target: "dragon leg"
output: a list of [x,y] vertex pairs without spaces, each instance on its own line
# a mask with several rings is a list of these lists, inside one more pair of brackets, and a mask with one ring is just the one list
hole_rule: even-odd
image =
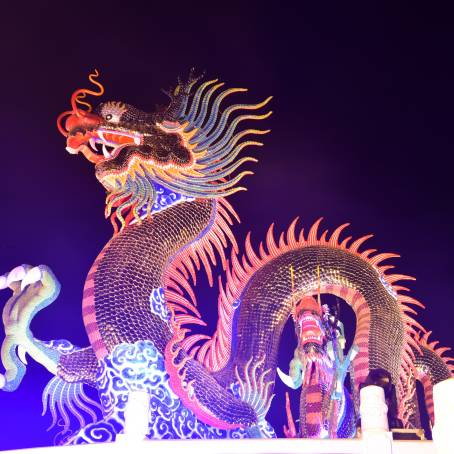
[[34,360],[41,364],[53,374],[56,375],[59,356],[58,351],[47,346],[33,337],[30,328],[30,324],[37,312],[46,307],[54,301],[60,292],[60,285],[50,269],[44,266],[34,267],[24,265],[15,268],[6,276],[2,276],[1,288],[8,287],[14,292],[5,305],[2,316],[6,337],[2,345],[1,358],[6,371],[3,381],[3,391],[14,391],[19,385],[25,373],[25,353],[29,354]]
[[71,435],[70,425],[72,420],[76,419],[82,427],[98,419],[98,414],[103,408],[86,394],[83,388],[84,384],[94,385],[97,365],[97,361],[92,349],[79,349],[66,340],[41,341],[35,338],[30,329],[30,325],[35,315],[54,301],[59,293],[60,285],[51,270],[47,266],[32,267],[28,265],[22,265],[14,269],[5,276],[0,276],[0,289],[8,287],[14,292],[5,305],[2,316],[6,336],[1,347],[1,360],[5,369],[5,374],[0,376],[0,389],[11,392],[17,389],[25,375],[27,362],[26,354],[45,367],[54,376],[43,391],[43,413],[50,411],[52,418],[51,428],[62,423],[62,430],[57,434],[56,441],[61,444]]
[[70,382],[82,381],[93,385],[95,372],[97,365],[96,358],[90,354],[91,349],[79,350],[66,340],[44,341],[36,339],[31,332],[30,324],[37,313],[54,302],[60,292],[60,284],[51,270],[46,266],[31,267],[30,265],[23,265],[15,268],[8,274],[0,277],[0,289],[9,287],[13,292],[4,307],[2,317],[6,336],[3,342],[1,350],[1,359],[6,373],[0,376],[0,387],[5,391],[13,391],[17,389],[26,372],[26,354],[30,355],[34,360],[45,367],[50,373]]

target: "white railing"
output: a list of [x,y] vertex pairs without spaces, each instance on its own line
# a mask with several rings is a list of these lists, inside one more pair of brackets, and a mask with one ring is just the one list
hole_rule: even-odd
[[388,428],[387,411],[383,389],[376,386],[368,386],[362,389],[360,394],[361,430],[362,438],[341,440],[291,439],[245,439],[241,440],[227,439],[205,440],[160,440],[144,441],[148,423],[149,399],[148,394],[141,392],[134,392],[130,394],[125,416],[125,432],[117,436],[117,442],[63,447],[37,448],[2,452],[10,454],[114,454],[118,453],[137,454],[211,454],[454,454],[454,377],[435,385],[434,390],[435,418],[436,422],[433,431],[434,441],[394,441]]
[[[175,440],[131,441],[127,442],[123,439],[120,443],[107,443],[62,447],[39,448],[4,452],[4,454],[132,454],[262,454],[369,454],[365,445],[361,439],[336,440],[295,439],[254,439],[234,440],[230,439],[202,440]],[[393,441],[391,445],[393,454],[438,454],[432,442],[428,441]]]

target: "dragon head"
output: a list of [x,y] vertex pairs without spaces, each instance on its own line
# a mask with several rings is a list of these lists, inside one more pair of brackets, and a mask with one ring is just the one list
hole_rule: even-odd
[[157,185],[187,197],[202,198],[215,198],[225,196],[246,188],[238,186],[238,181],[250,172],[244,171],[232,176],[236,169],[246,161],[257,161],[251,157],[236,158],[245,145],[263,145],[255,141],[240,141],[246,134],[263,134],[269,131],[251,129],[235,132],[237,125],[244,120],[256,120],[268,117],[272,112],[261,115],[238,115],[230,122],[231,115],[238,110],[254,110],[263,107],[271,98],[255,105],[239,104],[228,107],[220,114],[220,102],[231,93],[246,91],[245,89],[235,88],[222,91],[211,101],[213,95],[223,84],[213,80],[202,83],[193,93],[194,86],[202,77],[195,77],[192,70],[188,82],[182,83],[179,79],[177,87],[167,93],[172,101],[167,107],[153,113],[148,113],[126,103],[113,101],[102,103],[94,109],[85,99],[87,95],[102,96],[104,89],[97,79],[99,74],[96,70],[88,79],[97,87],[96,91],[85,89],[76,90],[71,97],[71,110],[64,112],[58,117],[57,124],[60,131],[67,139],[66,150],[72,154],[82,153],[95,167],[96,176],[108,193],[106,204],[106,216],[110,216],[117,231],[116,220],[120,222],[122,228],[135,218],[138,222],[153,211]]
[[311,296],[304,296],[295,307],[295,323],[300,346],[308,353],[313,350],[318,350],[322,348],[325,342],[324,328],[322,324],[322,308],[315,298]]
[[328,339],[326,335],[326,328],[323,320],[324,316],[321,304],[314,297],[306,295],[297,303],[293,311],[293,315],[298,342],[297,348],[295,352],[299,360],[303,365],[304,375],[303,382],[307,385],[314,373],[326,380],[332,365],[330,359],[326,353],[326,348]]

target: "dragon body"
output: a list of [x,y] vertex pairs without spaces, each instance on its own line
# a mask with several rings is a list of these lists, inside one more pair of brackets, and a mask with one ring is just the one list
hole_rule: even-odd
[[[409,378],[420,358],[438,357],[437,351],[426,352],[417,333],[421,326],[412,318],[410,305],[421,305],[395,283],[409,277],[386,272],[390,267],[381,262],[397,255],[359,249],[368,236],[353,241],[350,237],[339,240],[346,223],[330,234],[319,232],[320,219],[306,232],[296,230],[297,219],[276,239],[271,225],[265,241],[255,252],[248,234],[242,255],[230,227],[238,217],[225,197],[243,188],[237,185],[248,172],[235,173],[238,167],[254,158],[237,158],[243,147],[262,143],[242,138],[249,134],[260,135],[269,131],[254,129],[236,132],[240,122],[265,119],[270,113],[236,115],[237,111],[261,110],[270,99],[256,105],[238,104],[220,109],[224,98],[245,89],[218,90],[222,85],[215,80],[201,83],[193,76],[170,93],[170,106],[151,115],[121,102],[102,103],[93,113],[84,97],[104,94],[95,74],[89,77],[99,90],[78,89],[71,98],[71,109],[60,116],[57,124],[67,140],[67,152],[82,154],[95,165],[96,177],[107,190],[106,213],[114,227],[114,234],[93,263],[86,280],[83,294],[82,313],[91,346],[79,350],[62,342],[43,342],[34,338],[29,326],[36,313],[57,299],[59,283],[48,267],[19,267],[1,279],[0,284],[14,291],[2,314],[6,333],[1,355],[6,371],[2,385],[7,392],[16,389],[25,373],[24,350],[56,376],[44,395],[52,397],[49,406],[74,409],[67,386],[73,386],[76,402],[85,409],[90,401],[81,391],[81,383],[97,388],[103,413],[102,422],[87,424],[82,417],[80,433],[65,437],[64,443],[93,442],[90,430],[102,430],[113,437],[123,429],[124,407],[129,392],[136,389],[146,390],[161,407],[151,407],[149,437],[171,437],[270,436],[272,431],[264,420],[271,403],[281,337],[284,326],[301,299],[328,292],[341,298],[354,309],[357,321],[354,342],[357,349],[350,371],[354,384],[351,397],[357,406],[357,390],[372,369],[382,368],[390,372],[401,402],[409,395]],[[212,268],[220,259],[226,278],[219,278],[219,320],[213,336],[191,333],[187,325],[204,325],[194,294],[197,271],[203,266],[212,285]],[[428,376],[448,377],[451,372],[443,361],[434,360],[420,369]],[[310,399],[310,386],[322,394],[333,385],[333,370],[322,390],[320,381],[309,378],[303,396]],[[303,420],[308,409],[304,399],[299,418]],[[176,421],[192,421],[184,431]],[[156,418],[166,416],[166,429]],[[354,407],[350,405],[350,421],[355,417]],[[335,428],[329,435],[342,436]],[[321,435],[319,426],[312,436]],[[312,435],[301,429],[300,435]]]

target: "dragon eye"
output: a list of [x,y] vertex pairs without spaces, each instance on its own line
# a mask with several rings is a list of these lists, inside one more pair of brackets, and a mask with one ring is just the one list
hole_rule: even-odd
[[113,115],[111,114],[107,114],[105,117],[106,120],[110,121],[113,117]]

